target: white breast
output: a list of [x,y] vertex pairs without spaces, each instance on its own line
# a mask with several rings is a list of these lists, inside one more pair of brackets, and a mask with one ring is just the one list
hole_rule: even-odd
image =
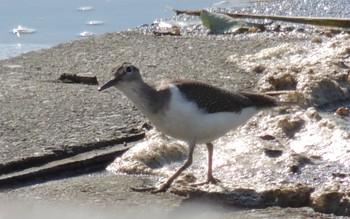
[[228,132],[247,122],[258,110],[254,107],[245,108],[239,113],[228,112],[208,113],[198,108],[194,102],[189,102],[180,92],[176,86],[170,85],[171,93],[171,99],[168,108],[160,114],[146,115],[159,131],[172,137],[186,141],[186,142],[193,141],[197,143],[208,143],[219,138]]

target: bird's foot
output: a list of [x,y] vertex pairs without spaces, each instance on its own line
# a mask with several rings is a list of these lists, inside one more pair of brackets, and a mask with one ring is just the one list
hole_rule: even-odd
[[158,188],[151,191],[152,194],[157,194],[158,193],[167,191],[170,186],[170,184],[166,183],[163,184]]
[[215,178],[212,176],[210,177],[208,177],[206,181],[198,183],[192,184],[190,185],[195,186],[199,186],[209,184],[217,184],[221,182],[220,180]]
[[153,187],[137,188],[131,188],[132,191],[139,192],[151,192],[152,194],[156,194],[158,193],[167,191],[167,189],[171,186],[167,183],[162,184],[160,187],[156,188],[158,187]]
[[137,188],[133,188],[132,186],[131,190],[137,192],[147,192],[152,191],[158,189],[155,187],[151,187]]

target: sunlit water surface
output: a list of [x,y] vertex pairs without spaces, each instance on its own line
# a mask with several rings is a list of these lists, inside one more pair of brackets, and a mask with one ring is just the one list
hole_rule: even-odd
[[[98,1],[96,0],[83,0],[71,1],[67,0],[55,1],[34,0],[29,3],[24,0],[10,1],[12,0],[1,0],[0,13],[4,22],[0,22],[0,59],[17,55],[22,53],[49,47],[72,40],[81,39],[92,34],[97,35],[109,32],[120,31],[144,25],[149,25],[162,19],[168,19],[176,16],[170,8],[183,9],[201,9],[205,8],[224,9],[236,12],[276,15],[301,16],[342,17],[349,17],[350,11],[350,3],[346,0],[282,0],[252,1],[248,0],[238,1],[196,0],[188,1],[182,0],[178,1],[170,0],[165,1],[159,0],[144,1],[140,0],[135,1],[109,0]],[[20,26],[35,30],[32,34],[22,34],[18,35],[13,33],[13,30]],[[199,20],[193,18],[183,17],[181,15],[178,21]]]

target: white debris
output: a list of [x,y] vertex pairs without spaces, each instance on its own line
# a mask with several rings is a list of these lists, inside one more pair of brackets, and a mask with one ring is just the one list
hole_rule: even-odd
[[93,33],[86,31],[79,33],[79,36],[86,37],[95,35]]
[[21,34],[28,34],[33,33],[37,30],[30,28],[28,28],[24,26],[18,25],[17,28],[13,28],[12,33],[16,34],[19,38]]
[[93,10],[93,7],[89,6],[82,6],[84,7],[79,7],[78,10],[83,11],[88,11]]
[[85,24],[92,25],[101,25],[105,23],[102,21],[96,20],[92,20],[90,21],[89,21]]

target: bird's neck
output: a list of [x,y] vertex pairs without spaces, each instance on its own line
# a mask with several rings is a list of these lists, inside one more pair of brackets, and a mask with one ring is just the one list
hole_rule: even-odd
[[163,99],[170,95],[170,93],[159,91],[152,86],[147,83],[143,81],[138,81],[136,82],[132,82],[126,87],[124,87],[120,89],[135,105],[141,112],[147,116],[148,116],[153,113],[156,113],[164,107],[167,103],[168,102]]

